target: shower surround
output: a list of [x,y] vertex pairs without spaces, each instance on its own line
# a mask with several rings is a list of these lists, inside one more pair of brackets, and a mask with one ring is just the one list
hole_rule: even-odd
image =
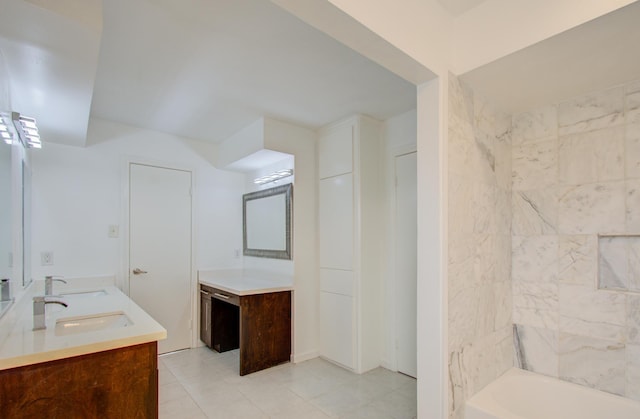
[[[598,269],[601,276],[615,273],[604,263],[598,267],[598,249],[611,248],[612,238],[626,236],[631,243],[640,232],[640,81],[610,88],[520,114],[513,118],[512,247],[513,320],[518,326],[524,361],[527,369],[634,399],[640,400],[640,293],[598,288]],[[609,260],[622,259],[620,277],[634,270],[627,268],[640,260],[640,255],[632,247],[607,255]]]
[[[501,113],[463,84],[450,74],[448,88],[448,294],[449,418],[464,418],[464,402],[514,364],[512,324],[517,325],[523,362],[529,370],[634,399],[640,400],[640,294],[632,291],[597,288],[599,235],[602,249],[611,238],[640,235],[640,81],[606,89],[512,116]],[[640,240],[638,236],[638,246],[629,245],[624,258],[605,256],[612,260],[618,259],[630,266],[640,266]],[[629,277],[628,284],[640,283],[640,278]],[[624,276],[620,267],[608,271]],[[625,272],[640,272],[630,268]]]

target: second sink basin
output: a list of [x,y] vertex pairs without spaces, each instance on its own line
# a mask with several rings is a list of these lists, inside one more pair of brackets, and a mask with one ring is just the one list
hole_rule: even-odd
[[70,317],[58,319],[55,326],[55,335],[60,336],[120,328],[130,326],[133,324],[123,311],[117,311],[117,312],[93,314],[84,316]]

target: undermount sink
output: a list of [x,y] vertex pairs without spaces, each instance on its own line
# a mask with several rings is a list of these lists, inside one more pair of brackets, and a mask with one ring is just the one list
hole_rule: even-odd
[[102,289],[100,290],[85,291],[73,292],[64,293],[60,294],[60,295],[65,298],[75,298],[94,297],[98,297],[107,295],[107,292]]
[[62,318],[56,321],[55,331],[55,335],[61,336],[98,331],[114,329],[130,326],[134,323],[127,317],[125,313],[121,311],[115,312],[101,313],[82,316]]

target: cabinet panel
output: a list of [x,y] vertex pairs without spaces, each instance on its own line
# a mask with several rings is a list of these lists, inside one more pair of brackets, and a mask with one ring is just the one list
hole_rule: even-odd
[[337,270],[334,269],[320,268],[320,290],[323,291],[349,296],[354,296],[354,275],[353,271]]
[[354,356],[354,328],[353,321],[354,317],[353,312],[354,304],[353,297],[346,296],[325,292],[320,292],[320,341],[321,355],[333,361],[353,369],[355,367]]
[[205,288],[201,287],[200,294],[200,338],[208,347],[212,348],[211,333],[211,316],[212,312],[211,301],[211,295],[209,291]]
[[352,158],[353,156],[353,126],[349,124],[337,127],[328,132],[319,138],[318,145],[318,162],[319,178],[321,179],[346,173],[352,172],[353,168]]
[[351,270],[353,262],[353,188],[352,173],[321,180],[319,186],[319,262],[321,268],[329,268]]

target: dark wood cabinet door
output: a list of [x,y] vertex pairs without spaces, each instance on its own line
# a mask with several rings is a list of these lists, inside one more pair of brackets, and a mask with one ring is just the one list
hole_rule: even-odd
[[207,347],[212,348],[212,313],[211,296],[209,292],[205,288],[201,288],[200,293],[200,339],[205,343]]
[[65,419],[158,418],[158,391],[157,342],[143,344],[36,364],[0,371],[0,418],[56,418]]

